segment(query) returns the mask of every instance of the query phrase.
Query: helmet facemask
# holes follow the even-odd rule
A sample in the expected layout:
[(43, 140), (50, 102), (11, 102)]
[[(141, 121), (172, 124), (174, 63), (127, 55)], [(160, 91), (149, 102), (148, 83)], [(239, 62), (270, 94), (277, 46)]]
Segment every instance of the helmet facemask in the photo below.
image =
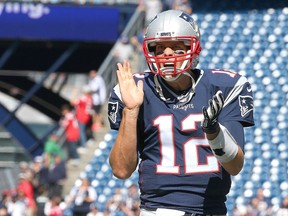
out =
[[(199, 40), (193, 36), (188, 37), (178, 37), (174, 38), (170, 37), (165, 37), (154, 39), (156, 38), (145, 38), (143, 44), (143, 48), (147, 63), (151, 71), (152, 72), (162, 77), (167, 81), (175, 81), (180, 75), (182, 73), (191, 69), (194, 69), (198, 63), (198, 57), (201, 50)], [(155, 47), (158, 41), (160, 42), (169, 41), (183, 41), (188, 50), (183, 53), (177, 53), (177, 49), (173, 55), (166, 56), (162, 55), (155, 55)], [(179, 62), (181, 64), (179, 67)]]

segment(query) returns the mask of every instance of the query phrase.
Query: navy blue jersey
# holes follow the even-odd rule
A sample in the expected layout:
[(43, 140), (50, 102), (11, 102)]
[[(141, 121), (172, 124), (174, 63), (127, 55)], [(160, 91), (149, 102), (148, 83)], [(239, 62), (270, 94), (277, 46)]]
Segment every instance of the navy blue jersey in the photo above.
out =
[[(195, 93), (190, 102), (182, 103), (175, 99), (175, 94), (169, 94), (169, 90), (163, 93), (168, 100), (162, 100), (155, 90), (154, 73), (134, 74), (135, 81), (142, 79), (144, 83), (144, 101), (141, 107), (138, 119), (138, 147), (140, 160), (139, 169), (139, 183), (141, 194), (141, 207), (156, 208), (170, 208), (191, 213), (218, 214), (226, 214), (227, 210), (225, 206), (226, 196), (229, 191), (231, 184), (230, 176), (220, 165), (210, 149), (208, 142), (201, 128), (201, 122), (203, 118), (202, 107), (208, 105), (208, 101), (218, 90), (222, 90), (225, 101), (224, 107), (217, 120), (223, 125), (230, 122), (240, 122), (244, 127), (254, 125), (253, 116), (253, 99), (251, 86), (246, 78), (235, 72), (216, 69), (218, 70), (201, 70), (195, 89)], [(123, 105), (118, 85), (112, 91), (108, 106), (108, 115), (111, 128), (118, 130), (122, 115)], [(244, 143), (243, 139), (237, 137), (234, 131), (233, 135), (239, 145), (243, 148)], [(229, 132), (234, 128), (228, 128)]]

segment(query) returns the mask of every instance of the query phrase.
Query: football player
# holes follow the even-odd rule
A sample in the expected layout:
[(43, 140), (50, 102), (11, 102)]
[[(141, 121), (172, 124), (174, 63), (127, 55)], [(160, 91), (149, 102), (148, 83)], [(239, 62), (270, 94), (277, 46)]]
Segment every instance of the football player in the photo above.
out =
[(225, 204), (226, 196), (230, 189), (231, 183), (231, 176), (237, 175), (243, 167), (244, 159), (244, 127), (254, 126), (253, 113), (253, 96), (251, 87), (246, 78), (231, 70), (219, 69), (197, 69), (201, 50), (199, 29), (191, 16), (183, 12), (175, 10), (168, 10), (157, 15), (148, 25), (143, 43), (143, 49), (150, 71), (142, 73), (132, 73), (129, 62), (118, 63), (117, 77), (119, 82), (112, 91), (109, 99), (108, 112), (110, 127), (118, 131), (117, 137), (110, 153), (109, 160), (114, 175), (121, 179), (127, 179), (138, 167), (141, 204), (141, 216), (156, 215), (224, 215), (228, 212)]

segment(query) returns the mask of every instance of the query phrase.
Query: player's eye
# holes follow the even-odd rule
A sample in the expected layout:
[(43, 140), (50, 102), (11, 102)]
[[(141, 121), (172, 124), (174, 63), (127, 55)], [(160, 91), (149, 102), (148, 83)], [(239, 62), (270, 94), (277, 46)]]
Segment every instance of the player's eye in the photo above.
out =
[(156, 55), (162, 55), (164, 52), (165, 47), (163, 46), (158, 45), (156, 48), (156, 53), (155, 51)]
[(175, 54), (179, 55), (184, 54), (185, 54), (185, 51), (183, 50), (175, 50), (174, 53)]
[[(177, 50), (173, 51), (174, 53), (174, 54), (178, 55), (185, 54), (185, 51), (183, 50)], [(158, 49), (160, 50), (156, 50), (156, 55), (163, 55), (164, 54), (164, 50), (162, 49)]]
[(162, 55), (164, 52), (164, 50), (156, 50), (156, 55)]

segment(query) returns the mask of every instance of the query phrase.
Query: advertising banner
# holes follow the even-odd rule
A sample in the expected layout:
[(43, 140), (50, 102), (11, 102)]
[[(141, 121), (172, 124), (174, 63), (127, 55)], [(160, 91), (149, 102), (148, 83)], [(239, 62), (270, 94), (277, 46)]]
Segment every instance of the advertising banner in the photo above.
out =
[(119, 16), (119, 12), (117, 8), (96, 6), (68, 5), (47, 4), (35, 3), (29, 3), (10, 2), (6, 3), (0, 3), (0, 39), (21, 39), (42, 40), (87, 41), (95, 41), (112, 42), (116, 40), (118, 36)]

